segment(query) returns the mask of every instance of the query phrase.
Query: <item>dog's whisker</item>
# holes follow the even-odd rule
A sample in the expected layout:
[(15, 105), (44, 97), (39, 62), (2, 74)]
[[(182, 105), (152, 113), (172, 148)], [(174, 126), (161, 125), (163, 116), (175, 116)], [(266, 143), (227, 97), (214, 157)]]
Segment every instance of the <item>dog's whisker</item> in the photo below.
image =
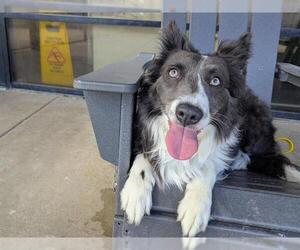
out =
[(229, 121), (229, 118), (226, 116), (222, 114), (218, 113), (214, 113), (213, 112), (212, 117), (216, 118), (220, 118), (225, 119)]
[(211, 122), (215, 122), (214, 123), (219, 125), (221, 129), (222, 128), (224, 127), (222, 126), (227, 126), (225, 127), (230, 128), (230, 126), (228, 124), (221, 120), (214, 117), (210, 119), (213, 121)]
[(161, 105), (160, 106), (151, 110), (147, 115), (145, 119), (149, 119), (150, 116), (154, 113), (158, 111), (162, 112), (162, 111), (164, 107), (165, 106)]

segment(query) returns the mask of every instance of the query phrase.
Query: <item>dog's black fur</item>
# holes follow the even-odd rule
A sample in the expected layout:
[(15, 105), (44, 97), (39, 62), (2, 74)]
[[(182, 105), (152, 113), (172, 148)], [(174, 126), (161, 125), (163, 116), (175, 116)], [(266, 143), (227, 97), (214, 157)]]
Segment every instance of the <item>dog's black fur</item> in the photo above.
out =
[[(250, 156), (251, 162), (248, 166), (249, 170), (275, 177), (285, 178), (284, 164), (290, 164), (289, 160), (281, 154), (274, 138), (275, 129), (272, 123), (272, 118), (269, 107), (259, 99), (247, 86), (245, 80), (247, 61), (251, 55), (251, 33), (245, 33), (238, 40), (221, 42), (216, 52), (207, 55), (224, 61), (229, 72), (229, 85), (227, 88), (234, 103), (233, 107), (226, 107), (214, 115), (221, 117), (227, 116), (227, 126), (221, 126), (217, 123), (213, 124), (217, 128), (220, 140), (226, 139), (229, 135), (233, 127), (237, 126), (241, 132), (240, 140), (236, 148), (232, 148), (231, 154), (236, 154), (239, 149)], [(149, 64), (148, 64), (140, 83), (140, 88), (137, 95), (137, 106), (136, 117), (134, 125), (134, 136), (133, 140), (134, 156), (140, 153), (144, 153), (152, 165), (156, 170), (159, 166), (157, 157), (146, 153), (152, 150), (153, 142), (151, 138), (150, 132), (147, 127), (149, 120), (154, 118), (164, 112), (162, 103), (155, 85), (162, 73), (161, 69), (170, 55), (175, 52), (181, 50), (193, 53), (196, 57), (201, 55), (179, 31), (174, 22), (172, 23), (163, 32), (161, 40), (161, 53)]]

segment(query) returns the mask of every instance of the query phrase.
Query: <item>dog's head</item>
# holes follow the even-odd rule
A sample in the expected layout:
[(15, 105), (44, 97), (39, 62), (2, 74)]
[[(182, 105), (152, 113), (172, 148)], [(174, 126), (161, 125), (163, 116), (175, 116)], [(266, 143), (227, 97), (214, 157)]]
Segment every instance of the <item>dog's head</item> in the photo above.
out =
[(238, 40), (221, 42), (215, 52), (211, 54), (203, 55), (193, 47), (186, 38), (182, 35), (175, 22), (171, 22), (167, 28), (163, 30), (161, 41), (161, 52), (154, 62), (149, 72), (155, 89), (160, 101), (163, 113), (168, 117), (170, 123), (177, 124), (195, 130), (200, 131), (210, 124), (212, 124), (219, 128), (226, 130), (226, 119), (230, 119), (231, 111), (236, 108), (235, 103), (245, 88), (245, 71), (250, 54), (250, 47), (251, 33), (243, 33)]

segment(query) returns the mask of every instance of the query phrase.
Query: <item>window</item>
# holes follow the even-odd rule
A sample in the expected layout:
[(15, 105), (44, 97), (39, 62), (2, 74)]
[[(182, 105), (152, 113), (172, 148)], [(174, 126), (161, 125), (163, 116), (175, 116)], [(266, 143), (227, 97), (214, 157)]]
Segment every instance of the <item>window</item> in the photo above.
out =
[(82, 24), (55, 22), (18, 19), (9, 19), (7, 24), (8, 30), (8, 42), (12, 82), (54, 85), (68, 87), (72, 87), (73, 79), (81, 75), (88, 73), (105, 65), (116, 62), (135, 55), (141, 52), (156, 52), (158, 48), (157, 40), (158, 36), (159, 28), (118, 25)]
[(277, 69), (278, 71), (274, 80), (273, 90), (272, 105), (273, 109), (288, 111), (293, 111), (300, 112), (300, 14), (296, 13), (287, 13), (283, 15), (281, 34), (280, 42), (278, 50), (278, 55), (277, 62), (278, 60)]

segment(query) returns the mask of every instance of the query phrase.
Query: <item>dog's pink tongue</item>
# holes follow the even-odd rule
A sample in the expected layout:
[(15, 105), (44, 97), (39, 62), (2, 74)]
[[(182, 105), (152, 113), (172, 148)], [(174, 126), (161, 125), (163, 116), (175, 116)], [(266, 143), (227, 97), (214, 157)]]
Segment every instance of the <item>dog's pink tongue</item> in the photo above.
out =
[(189, 128), (184, 127), (174, 123), (169, 122), (169, 129), (166, 136), (166, 143), (169, 154), (174, 158), (178, 160), (185, 160), (189, 159), (197, 152), (198, 148), (197, 131), (194, 130)]

